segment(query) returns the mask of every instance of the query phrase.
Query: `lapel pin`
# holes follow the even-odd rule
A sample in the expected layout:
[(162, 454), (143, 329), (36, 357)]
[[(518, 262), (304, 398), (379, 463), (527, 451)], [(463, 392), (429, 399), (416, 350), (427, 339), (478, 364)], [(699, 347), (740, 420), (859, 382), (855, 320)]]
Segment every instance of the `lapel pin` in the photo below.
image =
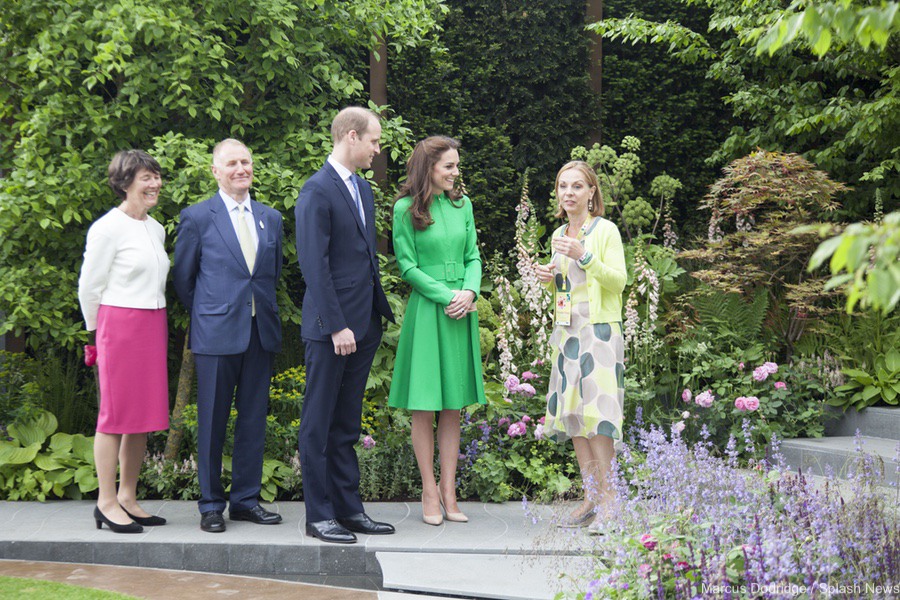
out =
[(260, 229), (265, 229), (265, 228), (264, 224), (262, 220), (261, 221), (260, 219), (259, 224)]

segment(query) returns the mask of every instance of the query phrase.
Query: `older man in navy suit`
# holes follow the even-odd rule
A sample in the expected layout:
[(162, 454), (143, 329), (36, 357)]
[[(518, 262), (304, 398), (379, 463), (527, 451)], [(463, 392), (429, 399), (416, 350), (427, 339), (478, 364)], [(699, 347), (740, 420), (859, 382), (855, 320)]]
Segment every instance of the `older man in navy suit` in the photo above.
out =
[(357, 534), (394, 534), (393, 525), (373, 521), (364, 511), (358, 490), (360, 475), (354, 447), (361, 433), (361, 410), (366, 381), (383, 332), (382, 317), (394, 320), (381, 284), (376, 245), (374, 201), (370, 184), (355, 174), (356, 169), (369, 168), (380, 147), (381, 128), (377, 114), (359, 107), (348, 107), (335, 116), (331, 131), (335, 146), (325, 165), (304, 184), (295, 207), (298, 258), (307, 288), (303, 301), (302, 337), (305, 345), (307, 382), (298, 437), (306, 512), (306, 534), (330, 543), (355, 543)]
[(214, 197), (182, 210), (178, 227), (173, 273), (176, 291), (190, 314), (190, 346), (194, 355), (198, 382), (198, 475), (200, 487), (201, 529), (208, 532), (225, 532), (224, 510), (227, 504), (221, 478), (223, 444), (233, 400), (237, 413), (234, 438), (229, 518), (261, 524), (279, 524), (282, 517), (259, 506), (267, 410), (274, 354), (280, 351), (282, 336), (275, 289), (282, 267), (282, 214), (252, 200), (249, 193), (253, 180), (253, 163), (249, 149), (238, 140), (226, 139), (214, 147), (212, 171), (220, 189)]

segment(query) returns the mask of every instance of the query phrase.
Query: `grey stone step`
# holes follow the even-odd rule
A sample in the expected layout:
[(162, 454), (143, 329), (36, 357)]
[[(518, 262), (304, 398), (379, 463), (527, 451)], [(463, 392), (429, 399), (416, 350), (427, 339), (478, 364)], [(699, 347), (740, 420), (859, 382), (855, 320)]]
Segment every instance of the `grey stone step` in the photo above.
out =
[[(795, 470), (800, 469), (812, 475), (827, 475), (827, 465), (837, 477), (847, 478), (859, 468), (860, 455), (856, 448), (857, 444), (856, 436), (838, 436), (821, 438), (797, 438), (783, 441), (780, 450), (789, 466)], [(863, 452), (876, 457), (882, 485), (898, 484), (898, 462), (897, 457), (899, 440), (865, 436), (860, 438)]]
[(302, 502), (284, 502), (265, 506), (282, 514), (284, 523), (268, 527), (228, 520), (226, 533), (211, 534), (200, 531), (196, 502), (144, 501), (143, 508), (169, 520), (164, 527), (147, 527), (141, 534), (123, 535), (96, 529), (92, 516), (94, 502), (67, 500), (44, 502), (0, 502), (0, 559), (101, 564), (247, 575), (315, 582), (315, 577), (327, 577), (322, 582), (332, 585), (330, 577), (381, 581), (381, 569), (375, 554), (381, 551), (414, 554), (473, 554), (492, 556), (572, 555), (585, 554), (586, 539), (562, 535), (553, 525), (553, 513), (564, 508), (530, 504), (526, 510), (520, 502), (497, 504), (465, 502), (459, 504), (470, 519), (469, 523), (448, 523), (435, 527), (422, 523), (420, 503), (366, 503), (367, 512), (375, 519), (394, 523), (398, 533), (384, 536), (359, 536), (359, 543), (347, 546), (320, 542), (305, 535), (305, 508)]
[(827, 421), (825, 427), (825, 436), (855, 436), (857, 429), (863, 436), (893, 440), (900, 440), (900, 406), (896, 407), (870, 407), (861, 411), (853, 409), (846, 411), (838, 418)]
[(461, 598), (517, 600), (551, 600), (560, 592), (573, 592), (571, 576), (589, 572), (593, 561), (586, 556), (481, 554), (473, 553), (419, 553), (377, 552), (376, 557), (382, 569), (384, 589), (418, 592)]

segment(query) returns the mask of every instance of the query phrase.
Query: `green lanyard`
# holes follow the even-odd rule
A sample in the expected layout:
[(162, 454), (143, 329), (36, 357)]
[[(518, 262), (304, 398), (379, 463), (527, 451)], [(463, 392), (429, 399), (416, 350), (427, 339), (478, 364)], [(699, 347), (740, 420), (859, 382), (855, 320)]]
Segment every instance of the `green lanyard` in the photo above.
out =
[[(560, 261), (560, 272), (561, 278), (556, 278), (556, 283), (557, 291), (562, 292), (570, 292), (572, 288), (571, 282), (568, 278), (569, 261), (571, 260), (568, 256), (562, 255), (563, 260)], [(579, 230), (575, 239), (583, 244), (585, 235), (593, 220), (593, 217), (589, 216)], [(558, 238), (565, 237), (565, 232), (568, 226), (566, 225), (561, 228)], [(551, 257), (552, 262), (558, 254), (554, 251)], [(562, 278), (562, 283), (559, 282)]]

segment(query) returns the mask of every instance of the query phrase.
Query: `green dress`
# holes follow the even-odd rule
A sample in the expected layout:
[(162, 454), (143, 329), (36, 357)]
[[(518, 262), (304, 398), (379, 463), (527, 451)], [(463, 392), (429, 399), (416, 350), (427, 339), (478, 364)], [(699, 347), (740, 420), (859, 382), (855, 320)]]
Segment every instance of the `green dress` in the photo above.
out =
[(397, 350), (389, 400), (389, 406), (414, 410), (437, 411), (447, 409), (459, 409), (474, 403), (485, 403), (482, 374), (477, 312), (458, 320), (449, 317), (443, 312), (454, 296), (452, 290), (470, 289), (477, 295), (480, 289), (482, 264), (477, 244), (472, 205), (468, 198), (462, 197), (462, 207), (456, 207), (446, 195), (435, 196), (431, 209), (433, 224), (423, 231), (414, 230), (409, 210), (412, 200), (408, 197), (400, 198), (394, 206), (393, 227), (394, 250), (402, 279), (410, 283), (412, 290), (404, 316)]

